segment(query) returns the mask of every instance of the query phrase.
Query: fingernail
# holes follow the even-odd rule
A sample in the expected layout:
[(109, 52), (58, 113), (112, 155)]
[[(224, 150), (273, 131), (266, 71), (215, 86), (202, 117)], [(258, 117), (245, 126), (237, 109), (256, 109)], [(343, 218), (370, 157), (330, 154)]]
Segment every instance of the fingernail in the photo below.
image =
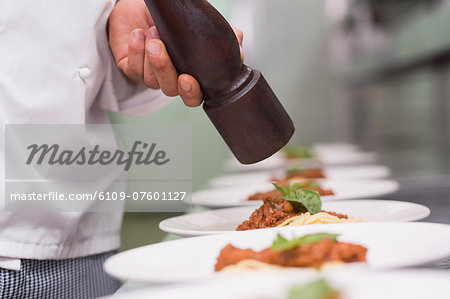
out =
[(180, 85), (181, 89), (182, 89), (187, 92), (191, 91), (192, 87), (188, 82), (181, 80), (180, 81)]
[(143, 30), (141, 29), (136, 29), (132, 32), (132, 36), (136, 39), (142, 40), (145, 39), (145, 34)]
[(151, 56), (159, 56), (161, 53), (161, 45), (159, 43), (155, 42), (150, 42), (148, 46), (147, 45), (147, 49)]
[(149, 30), (149, 37), (152, 39), (159, 39), (159, 37), (160, 39), (159, 34), (155, 26), (152, 26)]

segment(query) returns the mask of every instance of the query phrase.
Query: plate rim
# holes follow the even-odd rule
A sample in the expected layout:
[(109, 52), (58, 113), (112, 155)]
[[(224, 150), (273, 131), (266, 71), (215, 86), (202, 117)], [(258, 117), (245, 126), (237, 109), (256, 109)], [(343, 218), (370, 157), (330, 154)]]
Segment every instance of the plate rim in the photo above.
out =
[[(318, 273), (303, 273), (299, 274), (299, 272), (287, 273), (282, 274), (282, 278), (292, 275), (301, 277), (307, 281), (311, 280), (313, 281), (321, 277), (332, 283), (338, 281), (353, 281), (354, 277), (363, 274), (363, 279), (370, 280), (379, 277), (383, 277), (383, 279), (397, 279), (404, 280), (412, 276), (421, 276), (420, 278), (426, 278), (434, 280), (439, 279), (439, 280), (450, 279), (450, 272), (444, 270), (422, 269), (407, 268), (405, 269), (399, 269), (384, 271), (366, 271), (368, 272), (349, 271), (345, 278), (340, 277), (335, 273), (331, 273), (323, 276)], [(177, 291), (181, 291), (187, 288), (203, 287), (210, 283), (217, 284), (222, 284), (224, 287), (231, 282), (237, 281), (243, 277), (245, 282), (250, 279), (265, 277), (268, 278), (278, 273), (270, 271), (264, 274), (258, 274), (254, 275), (246, 274), (243, 276), (218, 276), (212, 279), (201, 281), (197, 281), (192, 284), (162, 285), (159, 285), (155, 287), (147, 287), (118, 295), (117, 299), (133, 299), (137, 294), (138, 298), (148, 298), (152, 295), (158, 295), (158, 298), (162, 298), (163, 294), (166, 290), (171, 290), (173, 286)]]
[[(397, 180), (391, 179), (320, 179), (321, 183), (326, 184), (331, 182), (336, 184), (341, 183), (345, 183), (347, 184), (352, 183), (356, 184), (361, 183), (368, 183), (372, 184), (375, 182), (382, 184), (388, 185), (390, 190), (374, 195), (360, 195), (348, 197), (343, 197), (338, 195), (322, 196), (322, 199), (327, 201), (330, 200), (336, 201), (339, 200), (355, 200), (359, 198), (375, 197), (375, 198), (387, 195), (396, 192), (400, 189), (401, 185)], [(196, 191), (192, 193), (192, 198), (191, 200), (192, 204), (212, 208), (221, 208), (241, 206), (253, 206), (258, 205), (258, 202), (246, 202), (242, 201), (228, 204), (217, 203), (211, 202), (207, 203), (203, 200), (194, 199), (196, 195), (208, 192), (215, 191), (225, 190), (227, 191), (234, 188), (237, 189), (244, 189), (244, 190), (250, 186), (261, 186), (266, 185), (268, 188), (271, 183), (267, 182), (265, 183), (261, 183), (248, 185), (236, 186), (228, 186), (216, 188), (209, 188)]]
[[(181, 283), (194, 281), (217, 275), (214, 273), (205, 276), (183, 279), (173, 279), (171, 280), (159, 277), (145, 278), (143, 280), (142, 276), (125, 275), (118, 273), (117, 269), (113, 266), (118, 260), (120, 265), (120, 259), (135, 252), (145, 250), (150, 247), (157, 248), (155, 247), (167, 246), (167, 244), (174, 244), (186, 242), (194, 242), (198, 240), (202, 240), (226, 238), (233, 237), (235, 235), (242, 235), (256, 233), (264, 233), (271, 234), (268, 232), (294, 232), (299, 231), (300, 234), (306, 234), (315, 226), (307, 226), (303, 227), (270, 228), (264, 231), (238, 231), (222, 234), (202, 236), (191, 238), (185, 238), (152, 244), (139, 247), (119, 253), (107, 259), (102, 266), (105, 272), (112, 276), (121, 280), (127, 280), (139, 282), (162, 283)], [(343, 235), (345, 230), (351, 231), (355, 227), (371, 226), (374, 227), (390, 225), (399, 226), (410, 226), (409, 231), (413, 231), (415, 226), (431, 227), (434, 231), (438, 228), (445, 230), (450, 236), (450, 225), (441, 223), (423, 222), (379, 222), (377, 223), (345, 223), (329, 224), (330, 228), (343, 229)], [(450, 257), (450, 250), (449, 252), (436, 254), (432, 257), (428, 256), (424, 256), (419, 262), (406, 265), (395, 265), (379, 267), (362, 267), (357, 271), (387, 270), (396, 269), (404, 269), (410, 267), (423, 265)], [(346, 271), (346, 267), (341, 270), (335, 268), (331, 271)], [(232, 238), (229, 240), (233, 242)]]
[[(227, 233), (232, 231), (198, 231), (192, 230), (172, 229), (166, 225), (171, 221), (175, 219), (180, 219), (193, 216), (199, 214), (213, 213), (216, 211), (231, 211), (235, 210), (238, 211), (246, 209), (252, 210), (258, 207), (253, 206), (236, 206), (234, 207), (223, 208), (212, 210), (204, 211), (196, 213), (192, 213), (178, 216), (170, 217), (161, 221), (158, 226), (160, 230), (165, 231), (163, 232), (174, 234), (178, 236), (185, 237), (192, 237), (209, 235), (216, 234)], [(360, 202), (366, 202), (389, 203), (404, 204), (408, 206), (414, 206), (423, 209), (422, 213), (414, 217), (413, 216), (407, 217), (401, 220), (397, 220), (394, 222), (412, 222), (422, 220), (432, 214), (430, 208), (422, 204), (407, 201), (395, 200), (371, 199), (351, 199), (347, 200), (340, 200), (329, 202), (333, 204)], [(372, 223), (376, 221), (372, 221), (367, 223)], [(385, 221), (378, 221), (381, 222), (387, 222)]]
[[(367, 177), (346, 177), (342, 179), (357, 179), (378, 180), (389, 179), (389, 176), (392, 174), (392, 170), (388, 166), (380, 164), (368, 164), (366, 165), (357, 165), (335, 166), (325, 166), (321, 167), (323, 171), (329, 171), (335, 168), (362, 168), (366, 167), (377, 168), (377, 171), (383, 172), (383, 176)], [(213, 178), (209, 180), (208, 185), (211, 188), (219, 188), (223, 187), (232, 186), (236, 184), (222, 184), (215, 182), (220, 179), (225, 178), (236, 176), (245, 176), (259, 174), (275, 175), (275, 173), (279, 172), (284, 170), (282, 169), (274, 169), (272, 170), (264, 170), (253, 172), (246, 172), (228, 173), (222, 174)], [(340, 179), (337, 177), (327, 177), (324, 179)], [(257, 182), (260, 183), (265, 183), (263, 182)]]

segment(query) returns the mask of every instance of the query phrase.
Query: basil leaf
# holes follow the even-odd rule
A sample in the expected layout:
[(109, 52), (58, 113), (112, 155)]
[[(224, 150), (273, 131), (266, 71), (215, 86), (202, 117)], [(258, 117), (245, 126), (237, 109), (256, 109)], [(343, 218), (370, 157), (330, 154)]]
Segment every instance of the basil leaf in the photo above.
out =
[(315, 191), (307, 189), (298, 189), (294, 191), (291, 191), (289, 194), (285, 195), (283, 199), (288, 201), (301, 203), (307, 210), (311, 215), (316, 214), (320, 212), (321, 211), (322, 203), (320, 197), (320, 195)]
[(274, 249), (275, 246), (276, 248), (284, 246), (285, 243), (286, 245), (289, 241), (280, 234), (278, 232), (277, 237), (277, 238), (273, 243), (271, 248)]
[(289, 193), (289, 191), (285, 188), (275, 183), (272, 183), (272, 184), (278, 191), (282, 193), (283, 196), (287, 196)]
[(290, 249), (306, 244), (310, 244), (315, 243), (327, 238), (335, 242), (338, 236), (337, 234), (319, 233), (316, 234), (307, 235), (291, 240), (285, 239), (282, 235), (278, 234), (276, 239), (273, 243), (271, 249), (277, 251), (285, 250)]
[(288, 299), (319, 299), (334, 298), (340, 293), (335, 290), (323, 279), (318, 279), (320, 280), (315, 281), (303, 286), (297, 286), (292, 288), (288, 296)]
[(302, 188), (303, 184), (302, 182), (296, 182), (292, 184), (291, 185), (286, 187), (286, 188), (288, 192), (289, 193), (290, 193), (299, 189)]
[(315, 181), (309, 181), (305, 183), (304, 182), (304, 187), (313, 188), (320, 188), (321, 186), (319, 182)]
[(309, 146), (301, 145), (286, 145), (282, 150), (288, 158), (312, 158), (314, 155), (310, 147)]
[(286, 175), (288, 176), (293, 175), (297, 173), (305, 171), (304, 170), (304, 168), (295, 167), (293, 168), (289, 168), (291, 169), (286, 170)]
[(302, 204), (306, 209), (309, 212), (313, 215), (321, 211), (322, 203), (320, 197), (318, 193), (312, 190), (306, 189), (300, 189), (305, 184), (299, 183), (295, 183), (289, 186), (285, 187), (280, 186), (275, 183), (272, 183), (277, 190), (282, 193), (284, 200), (294, 202), (298, 202)]

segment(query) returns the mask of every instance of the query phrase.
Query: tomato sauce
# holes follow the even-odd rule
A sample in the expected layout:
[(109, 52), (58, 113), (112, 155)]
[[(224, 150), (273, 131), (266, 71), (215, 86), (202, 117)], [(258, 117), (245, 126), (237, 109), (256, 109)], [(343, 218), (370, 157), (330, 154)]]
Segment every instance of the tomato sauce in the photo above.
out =
[(223, 248), (218, 258), (214, 270), (219, 271), (228, 266), (233, 265), (245, 260), (254, 260), (273, 265), (284, 267), (319, 267), (328, 262), (341, 262), (345, 263), (360, 262), (366, 261), (367, 248), (360, 245), (342, 242), (333, 241), (330, 239), (324, 239), (320, 241), (312, 244), (306, 244), (298, 246), (294, 248), (280, 251), (276, 251), (269, 248), (259, 251), (255, 251), (251, 249), (239, 249), (230, 244)]
[[(279, 225), (286, 220), (293, 217), (301, 214), (307, 212), (307, 210), (300, 203), (287, 201), (281, 198), (271, 199), (270, 197), (266, 197), (263, 201), (263, 205), (254, 211), (251, 215), (249, 219), (245, 221), (236, 228), (237, 231), (257, 229), (275, 227)], [(340, 214), (334, 212), (325, 212), (342, 219), (348, 219), (348, 215)]]

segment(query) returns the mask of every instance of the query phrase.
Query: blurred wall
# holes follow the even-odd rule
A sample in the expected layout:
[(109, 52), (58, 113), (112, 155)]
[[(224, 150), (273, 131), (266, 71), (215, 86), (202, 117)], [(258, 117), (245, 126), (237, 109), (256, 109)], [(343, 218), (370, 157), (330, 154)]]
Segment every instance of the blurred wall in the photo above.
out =
[[(339, 83), (335, 93), (339, 97), (333, 97), (334, 106), (341, 108), (336, 119), (335, 133), (343, 139), (362, 144), (367, 148), (377, 151), (381, 157), (381, 162), (391, 167), (396, 178), (421, 180), (448, 175), (450, 171), (450, 95), (449, 91), (450, 55), (450, 37), (448, 30), (450, 23), (450, 0), (430, 0), (425, 2), (405, 1), (401, 2), (389, 1), (380, 2), (369, 0), (338, 0), (343, 3), (347, 3), (347, 14), (341, 15), (341, 21), (330, 24), (334, 71), (339, 76)], [(399, 17), (391, 12), (402, 8), (403, 14)]]
[(325, 1), (321, 0), (235, 0), (232, 10), (232, 23), (243, 29), (246, 35), (250, 35), (250, 41), (246, 38), (244, 42), (247, 63), (256, 68), (260, 69), (293, 119), (296, 129), (296, 133), (293, 138), (294, 142), (309, 143), (319, 141), (328, 141), (331, 137), (331, 127), (330, 88), (332, 81), (330, 74), (330, 69), (328, 49), (328, 33), (325, 20)]

